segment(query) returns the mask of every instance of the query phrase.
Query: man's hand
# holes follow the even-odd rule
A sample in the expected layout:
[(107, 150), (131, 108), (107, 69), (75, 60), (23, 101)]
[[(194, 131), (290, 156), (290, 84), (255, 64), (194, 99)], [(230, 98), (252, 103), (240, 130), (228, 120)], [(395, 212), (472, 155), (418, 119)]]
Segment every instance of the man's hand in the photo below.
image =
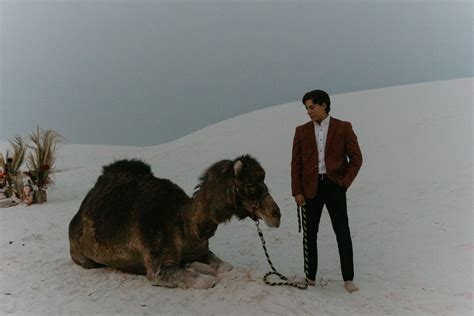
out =
[(296, 195), (295, 196), (295, 202), (300, 206), (304, 206), (305, 204), (305, 199), (303, 195), (302, 194), (298, 194)]

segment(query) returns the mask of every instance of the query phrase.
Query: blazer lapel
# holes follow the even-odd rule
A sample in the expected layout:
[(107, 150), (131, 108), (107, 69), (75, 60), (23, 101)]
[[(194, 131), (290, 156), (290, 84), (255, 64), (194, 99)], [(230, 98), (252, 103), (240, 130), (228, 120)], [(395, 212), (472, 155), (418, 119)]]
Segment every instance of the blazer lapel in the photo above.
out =
[(315, 153), (317, 157), (318, 152), (317, 149), (315, 134), (314, 128), (314, 124), (311, 120), (308, 124), (308, 127), (306, 128), (305, 137), (306, 138), (308, 139), (310, 147), (310, 153)]
[(332, 142), (334, 135), (335, 131), (337, 128), (337, 123), (335, 119), (331, 117), (330, 120), (326, 142), (325, 151), (325, 157), (327, 157), (327, 152)]

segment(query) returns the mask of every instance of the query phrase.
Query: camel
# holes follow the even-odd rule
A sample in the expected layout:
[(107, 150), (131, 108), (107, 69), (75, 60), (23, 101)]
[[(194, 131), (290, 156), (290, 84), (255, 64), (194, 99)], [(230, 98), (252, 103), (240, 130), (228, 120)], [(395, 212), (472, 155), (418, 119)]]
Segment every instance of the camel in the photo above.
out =
[(248, 217), (257, 220), (261, 219), (270, 227), (278, 227), (280, 223), (280, 210), (270, 194), (264, 181), (265, 171), (256, 159), (248, 155), (244, 155), (232, 160), (223, 160), (215, 163), (203, 173), (192, 197), (188, 196), (179, 186), (167, 179), (158, 178), (154, 176), (149, 165), (137, 159), (117, 161), (104, 167), (94, 187), (89, 191), (69, 226), (70, 254), (74, 262), (87, 269), (103, 267), (110, 267), (127, 272), (146, 275), (152, 284), (157, 286), (187, 288), (209, 288), (214, 286), (217, 280), (216, 274), (233, 269), (232, 265), (218, 258), (209, 248), (209, 240), (214, 234), (219, 224), (229, 221), (234, 216), (241, 220)]

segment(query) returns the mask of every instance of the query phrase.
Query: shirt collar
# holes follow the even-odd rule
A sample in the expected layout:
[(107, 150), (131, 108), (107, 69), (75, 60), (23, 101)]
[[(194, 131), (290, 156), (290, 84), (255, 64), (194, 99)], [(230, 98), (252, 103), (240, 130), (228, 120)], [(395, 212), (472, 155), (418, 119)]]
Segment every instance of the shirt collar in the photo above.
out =
[(315, 126), (319, 126), (324, 127), (329, 126), (330, 119), (330, 115), (328, 115), (321, 123), (321, 124), (316, 123), (318, 122), (313, 121), (313, 123)]

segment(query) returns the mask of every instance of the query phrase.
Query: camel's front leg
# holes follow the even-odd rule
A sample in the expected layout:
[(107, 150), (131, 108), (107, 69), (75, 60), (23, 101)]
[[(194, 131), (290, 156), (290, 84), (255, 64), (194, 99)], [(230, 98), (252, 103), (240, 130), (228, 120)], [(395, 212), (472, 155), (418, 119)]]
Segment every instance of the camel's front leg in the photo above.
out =
[(157, 270), (155, 277), (151, 280), (153, 285), (169, 287), (190, 288), (201, 289), (205, 289), (213, 287), (217, 281), (216, 277), (210, 275), (204, 274), (186, 269), (181, 266), (175, 265), (169, 266), (163, 266)]
[(231, 270), (233, 266), (225, 262), (213, 254), (206, 257), (200, 261), (196, 261), (191, 263), (186, 264), (185, 268), (195, 271), (199, 273), (215, 276), (219, 273)]
[(196, 262), (189, 263), (184, 266), (188, 269), (189, 269), (193, 270), (199, 273), (206, 274), (214, 276), (216, 276), (218, 272), (217, 269), (218, 268), (202, 262), (194, 261)]
[(203, 289), (213, 287), (217, 281), (216, 277), (189, 270), (184, 267), (180, 264), (181, 260), (179, 253), (173, 248), (166, 248), (161, 252), (157, 251), (153, 252), (145, 252), (143, 256), (148, 278), (153, 285), (169, 287), (192, 288), (199, 288)]
[(203, 262), (213, 267), (217, 270), (217, 273), (221, 273), (223, 272), (230, 271), (233, 267), (231, 264), (226, 262), (218, 257), (211, 251), (209, 251), (208, 255), (204, 258)]

